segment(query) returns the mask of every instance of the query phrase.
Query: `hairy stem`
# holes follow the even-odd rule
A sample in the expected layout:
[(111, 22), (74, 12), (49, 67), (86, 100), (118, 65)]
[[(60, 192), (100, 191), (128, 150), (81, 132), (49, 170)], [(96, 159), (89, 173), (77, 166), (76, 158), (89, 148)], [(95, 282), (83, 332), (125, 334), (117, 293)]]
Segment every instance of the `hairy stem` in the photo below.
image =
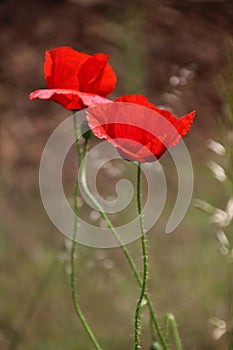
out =
[(171, 328), (173, 333), (175, 343), (177, 350), (183, 350), (182, 344), (178, 329), (176, 321), (174, 315), (170, 313), (168, 313), (165, 317), (165, 326), (166, 336), (166, 340), (168, 343), (169, 333), (169, 324)]
[[(86, 175), (85, 158), (81, 164), (80, 173), (80, 179), (83, 189), (87, 196), (94, 205), (99, 212), (118, 243), (120, 246), (126, 258), (135, 277), (140, 288), (142, 287), (142, 280), (137, 270), (137, 268), (131, 255), (128, 249), (115, 229), (112, 224), (102, 207), (89, 190), (86, 179)], [(158, 335), (158, 337), (162, 345), (164, 350), (168, 350), (167, 343), (160, 329), (157, 319), (153, 310), (152, 304), (145, 290), (145, 298), (149, 309), (151, 320), (152, 318), (153, 323)]]
[(146, 287), (148, 271), (147, 253), (146, 249), (145, 234), (143, 226), (142, 218), (141, 199), (141, 165), (142, 164), (138, 163), (137, 170), (137, 204), (139, 219), (140, 226), (141, 240), (142, 249), (143, 261), (143, 275), (140, 295), (139, 298), (136, 308), (135, 314), (134, 335), (134, 349), (137, 350), (139, 349), (139, 339), (140, 317), (143, 299), (144, 299), (146, 292)]

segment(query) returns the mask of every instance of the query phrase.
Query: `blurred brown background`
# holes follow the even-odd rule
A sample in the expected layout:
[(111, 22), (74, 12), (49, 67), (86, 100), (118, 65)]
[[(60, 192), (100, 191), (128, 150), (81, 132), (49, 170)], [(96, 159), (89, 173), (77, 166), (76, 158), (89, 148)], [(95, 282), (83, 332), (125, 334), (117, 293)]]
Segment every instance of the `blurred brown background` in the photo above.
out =
[[(31, 91), (45, 87), (43, 76), (43, 63), (45, 50), (64, 45), (89, 53), (103, 52), (110, 55), (110, 63), (118, 75), (118, 83), (113, 98), (126, 93), (144, 93), (153, 103), (171, 108), (176, 115), (185, 114), (193, 109), (197, 109), (197, 117), (190, 133), (186, 138), (194, 166), (195, 180), (194, 197), (203, 197), (215, 203), (224, 202), (224, 196), (206, 167), (206, 161), (211, 157), (206, 147), (207, 138), (216, 136), (216, 120), (222, 117), (224, 102), (217, 91), (217, 81), (225, 71), (226, 40), (233, 35), (233, 1), (190, 1), (95, 0), (19, 1), (0, 1), (0, 70), (1, 146), (1, 197), (2, 201), (1, 220), (0, 253), (1, 292), (0, 297), (0, 349), (71, 349), (83, 350), (92, 348), (72, 308), (67, 270), (67, 255), (64, 246), (64, 238), (51, 224), (42, 206), (38, 185), (38, 169), (42, 150), (50, 134), (70, 113), (57, 104), (46, 101), (29, 101), (28, 96)], [(172, 203), (168, 203), (164, 215), (149, 236), (150, 265), (151, 277), (149, 286), (159, 317), (168, 311), (174, 312), (178, 321), (185, 349), (225, 349), (228, 340), (224, 337), (217, 341), (213, 339), (209, 319), (214, 316), (224, 317), (226, 313), (225, 272), (218, 253), (212, 227), (205, 216), (191, 207), (184, 221), (172, 236), (162, 234)], [(79, 260), (80, 295), (85, 312), (105, 349), (129, 349), (132, 345), (133, 335), (133, 315), (139, 291), (120, 249), (103, 250), (80, 247)], [(142, 349), (149, 349), (151, 342), (148, 320), (145, 314), (142, 342)], [(136, 260), (141, 264), (139, 242), (129, 245)], [(170, 174), (172, 199), (176, 189)], [(59, 262), (51, 267), (50, 263), (57, 255)], [(74, 180), (71, 176), (67, 186), (72, 189)], [(16, 347), (11, 340), (16, 338), (20, 334)], [(31, 302), (37, 290), (42, 292)], [(164, 160), (169, 174), (169, 160)]]

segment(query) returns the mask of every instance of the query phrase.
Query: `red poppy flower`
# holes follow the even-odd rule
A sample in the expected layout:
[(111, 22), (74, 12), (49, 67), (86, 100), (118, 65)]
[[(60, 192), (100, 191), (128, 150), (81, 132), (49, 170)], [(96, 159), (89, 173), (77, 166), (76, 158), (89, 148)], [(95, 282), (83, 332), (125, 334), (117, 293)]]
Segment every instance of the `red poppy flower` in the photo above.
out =
[(85, 53), (76, 51), (69, 47), (65, 46), (46, 51), (44, 65), (44, 75), (48, 89), (36, 90), (29, 95), (31, 100), (36, 98), (52, 100), (59, 103), (67, 109), (70, 110), (79, 110), (99, 103), (103, 103), (109, 101), (103, 97), (105, 97), (112, 92), (116, 84), (116, 76), (111, 66), (107, 63), (109, 56), (104, 54), (98, 53), (91, 56)]
[(178, 119), (168, 111), (158, 108), (147, 100), (147, 98), (141, 95), (125, 95), (115, 100), (115, 102), (104, 104), (89, 108), (87, 112), (87, 117), (89, 125), (95, 135), (101, 139), (106, 139), (116, 147), (121, 156), (127, 160), (141, 162), (152, 162), (159, 159), (168, 148), (176, 145), (189, 130), (195, 115), (194, 111)]

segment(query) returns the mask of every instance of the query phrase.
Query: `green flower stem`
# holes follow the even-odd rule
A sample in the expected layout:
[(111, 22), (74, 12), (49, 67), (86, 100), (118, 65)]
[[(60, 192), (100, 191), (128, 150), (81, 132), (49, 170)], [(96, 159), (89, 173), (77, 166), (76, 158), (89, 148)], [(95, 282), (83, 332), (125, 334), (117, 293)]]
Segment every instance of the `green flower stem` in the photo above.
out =
[(142, 247), (143, 261), (143, 276), (141, 288), (141, 292), (139, 298), (136, 308), (135, 314), (134, 335), (134, 349), (137, 350), (139, 349), (139, 335), (140, 321), (140, 317), (143, 299), (144, 299), (146, 292), (146, 287), (148, 272), (148, 265), (147, 258), (146, 243), (145, 234), (143, 226), (142, 218), (141, 197), (141, 165), (142, 164), (138, 163), (137, 170), (137, 203), (139, 219), (140, 226), (141, 240)]
[(166, 340), (168, 343), (169, 333), (169, 325), (170, 325), (173, 332), (173, 334), (177, 350), (183, 350), (182, 344), (178, 329), (176, 321), (174, 315), (170, 313), (168, 313), (165, 317), (165, 324)]
[[(71, 274), (70, 278), (72, 298), (73, 303), (75, 311), (82, 324), (94, 346), (95, 350), (101, 350), (101, 346), (99, 344), (84, 315), (81, 309), (78, 298), (77, 294), (76, 275), (75, 261), (76, 259), (76, 245), (78, 218), (78, 194), (79, 190), (78, 177), (75, 184), (74, 197), (74, 207), (75, 217), (74, 221), (73, 238), (72, 236), (73, 241), (71, 251)], [(75, 112), (73, 115), (73, 122), (75, 137), (76, 146), (78, 158), (78, 165), (80, 166), (83, 156), (84, 158), (86, 153), (87, 147), (87, 141), (85, 139), (84, 150), (82, 155), (80, 142), (79, 140)]]
[(150, 313), (150, 323), (151, 333), (152, 339), (152, 343), (156, 342), (156, 339), (154, 329), (154, 324)]
[(74, 111), (73, 116), (73, 126), (75, 137), (75, 141), (76, 149), (78, 157), (78, 165), (80, 166), (82, 159), (81, 145), (80, 144), (79, 136), (76, 120), (76, 114)]
[[(81, 165), (80, 172), (80, 180), (82, 184), (83, 189), (90, 200), (95, 206), (100, 213), (116, 240), (119, 244), (122, 250), (126, 257), (140, 288), (142, 287), (142, 281), (135, 264), (133, 258), (132, 258), (128, 249), (124, 244), (121, 238), (118, 234), (102, 207), (89, 190), (86, 180), (86, 174), (85, 159)], [(158, 335), (158, 337), (162, 345), (164, 350), (168, 350), (168, 347), (164, 337), (160, 329), (157, 319), (153, 310), (152, 304), (146, 292), (145, 293), (145, 298), (149, 309), (151, 320), (152, 318), (153, 323)]]

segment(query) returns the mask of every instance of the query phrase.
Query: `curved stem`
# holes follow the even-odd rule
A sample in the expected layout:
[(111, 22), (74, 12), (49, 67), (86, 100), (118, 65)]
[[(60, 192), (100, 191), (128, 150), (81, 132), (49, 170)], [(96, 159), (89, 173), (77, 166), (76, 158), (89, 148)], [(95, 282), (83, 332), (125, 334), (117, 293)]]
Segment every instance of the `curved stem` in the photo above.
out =
[(141, 288), (141, 292), (139, 298), (136, 308), (135, 315), (134, 335), (135, 339), (134, 340), (135, 344), (134, 348), (137, 350), (139, 349), (139, 336), (140, 318), (142, 303), (146, 293), (146, 287), (148, 271), (147, 253), (146, 248), (146, 242), (142, 219), (141, 198), (141, 165), (142, 164), (138, 163), (137, 170), (137, 205), (139, 218), (141, 237), (142, 250), (143, 258), (143, 276)]
[(169, 323), (172, 329), (175, 342), (177, 350), (181, 350), (183, 349), (181, 340), (178, 329), (176, 321), (174, 315), (170, 313), (168, 313), (165, 317), (165, 326), (166, 336), (166, 340), (168, 343), (169, 331)]
[[(135, 278), (140, 288), (142, 287), (142, 281), (140, 276), (137, 270), (137, 268), (131, 255), (128, 249), (115, 229), (112, 224), (102, 207), (89, 190), (86, 179), (86, 174), (85, 159), (84, 159), (80, 169), (80, 179), (83, 189), (90, 201), (94, 204), (96, 208), (100, 213), (114, 237), (120, 246), (133, 272)], [(153, 310), (152, 304), (146, 292), (145, 293), (145, 298), (149, 309), (151, 320), (152, 318), (153, 323), (158, 335), (158, 337), (162, 345), (164, 350), (168, 350), (168, 347), (164, 337), (160, 329), (157, 319)]]
[[(78, 218), (78, 194), (79, 190), (78, 177), (77, 178), (74, 193), (74, 209), (75, 215), (73, 233), (73, 238), (72, 236), (73, 241), (71, 251), (71, 274), (70, 278), (72, 298), (73, 303), (75, 311), (82, 324), (94, 346), (96, 350), (101, 350), (101, 346), (99, 344), (84, 315), (81, 309), (77, 295), (76, 274), (75, 262), (76, 258), (76, 245)], [(83, 156), (84, 158), (86, 153), (87, 147), (87, 140), (85, 140), (84, 151), (82, 155), (81, 149), (76, 122), (76, 117), (74, 112), (73, 117), (73, 121), (75, 137), (76, 146), (78, 158), (78, 163), (79, 167)]]

